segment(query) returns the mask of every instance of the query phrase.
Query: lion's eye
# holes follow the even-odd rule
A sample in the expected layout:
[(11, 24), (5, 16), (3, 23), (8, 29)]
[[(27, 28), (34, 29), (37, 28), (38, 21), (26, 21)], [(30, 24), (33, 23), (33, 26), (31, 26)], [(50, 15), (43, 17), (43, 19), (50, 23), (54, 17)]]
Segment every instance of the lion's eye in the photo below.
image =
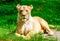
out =
[(25, 11), (28, 12), (28, 10)]
[(20, 10), (21, 13), (23, 10)]

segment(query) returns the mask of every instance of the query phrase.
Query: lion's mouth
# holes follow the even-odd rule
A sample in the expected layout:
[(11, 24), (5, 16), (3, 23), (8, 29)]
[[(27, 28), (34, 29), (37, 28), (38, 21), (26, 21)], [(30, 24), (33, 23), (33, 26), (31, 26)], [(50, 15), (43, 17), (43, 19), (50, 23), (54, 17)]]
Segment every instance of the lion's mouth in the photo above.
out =
[(27, 21), (29, 19), (25, 18), (20, 18), (21, 21)]
[(22, 21), (27, 21), (29, 18), (26, 17), (28, 16), (21, 16), (18, 18)]
[(22, 19), (28, 19), (24, 17), (23, 17)]

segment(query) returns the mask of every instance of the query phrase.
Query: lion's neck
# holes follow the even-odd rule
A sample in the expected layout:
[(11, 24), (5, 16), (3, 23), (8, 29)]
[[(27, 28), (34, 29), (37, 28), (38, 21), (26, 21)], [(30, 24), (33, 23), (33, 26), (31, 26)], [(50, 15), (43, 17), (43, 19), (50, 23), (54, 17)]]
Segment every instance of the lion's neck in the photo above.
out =
[(25, 21), (23, 21), (19, 20), (17, 24), (18, 27), (17, 30), (18, 33), (22, 32), (23, 33), (25, 29), (22, 28), (26, 28), (28, 23), (28, 25), (29, 25), (31, 21), (32, 17), (30, 15), (29, 20)]

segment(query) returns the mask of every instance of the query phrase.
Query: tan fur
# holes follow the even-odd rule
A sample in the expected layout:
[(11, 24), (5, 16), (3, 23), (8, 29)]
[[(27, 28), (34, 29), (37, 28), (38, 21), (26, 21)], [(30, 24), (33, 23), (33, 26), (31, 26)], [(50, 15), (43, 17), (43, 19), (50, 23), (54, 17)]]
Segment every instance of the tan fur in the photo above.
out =
[(18, 12), (17, 25), (17, 29), (15, 35), (16, 35), (20, 37), (20, 36), (26, 39), (28, 39), (33, 35), (38, 33), (41, 32), (43, 33), (43, 30), (46, 30), (47, 31), (49, 35), (53, 35), (53, 33), (50, 29), (47, 22), (43, 19), (39, 17), (35, 17), (37, 16), (33, 17), (31, 15), (31, 11), (33, 7), (31, 6), (33, 5), (29, 6), (24, 5), (20, 6), (22, 5), (18, 5), (16, 6), (18, 10)]

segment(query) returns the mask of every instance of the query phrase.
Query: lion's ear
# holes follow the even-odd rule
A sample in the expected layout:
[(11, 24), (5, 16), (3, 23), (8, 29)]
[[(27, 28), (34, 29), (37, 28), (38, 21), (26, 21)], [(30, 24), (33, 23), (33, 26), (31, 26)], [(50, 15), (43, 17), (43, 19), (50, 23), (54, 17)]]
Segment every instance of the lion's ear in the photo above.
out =
[(16, 8), (20, 8), (22, 6), (19, 4), (17, 4)]
[(31, 5), (27, 7), (29, 7), (29, 9), (33, 9), (33, 6)]

